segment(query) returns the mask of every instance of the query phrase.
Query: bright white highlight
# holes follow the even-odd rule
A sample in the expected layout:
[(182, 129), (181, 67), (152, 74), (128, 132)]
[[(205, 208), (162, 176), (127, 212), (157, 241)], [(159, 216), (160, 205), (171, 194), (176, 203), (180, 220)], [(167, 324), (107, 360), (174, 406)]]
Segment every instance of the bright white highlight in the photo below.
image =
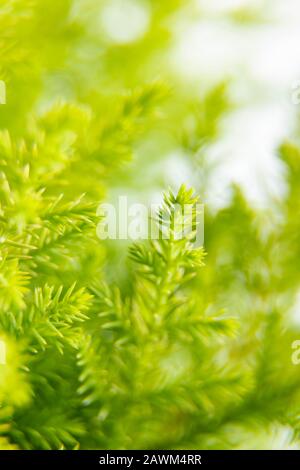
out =
[(0, 340), (0, 365), (2, 365), (6, 364), (6, 345), (4, 341)]
[(204, 9), (204, 11), (213, 12), (228, 12), (233, 11), (240, 8), (248, 8), (250, 7), (259, 6), (259, 2), (262, 0), (208, 0), (210, 1), (202, 0), (198, 0), (198, 4), (200, 5), (201, 9)]
[(146, 3), (135, 0), (111, 0), (103, 9), (101, 17), (101, 24), (107, 36), (115, 43), (129, 43), (141, 38), (146, 32), (148, 28), (150, 20), (150, 12)]

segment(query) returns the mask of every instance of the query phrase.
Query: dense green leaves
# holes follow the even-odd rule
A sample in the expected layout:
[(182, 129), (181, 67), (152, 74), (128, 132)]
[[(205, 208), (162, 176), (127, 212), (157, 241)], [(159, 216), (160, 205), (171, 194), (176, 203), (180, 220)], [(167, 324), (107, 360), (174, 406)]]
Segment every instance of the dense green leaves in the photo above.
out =
[[(204, 199), (214, 167), (207, 159), (209, 146), (218, 139), (224, 114), (231, 109), (226, 83), (217, 84), (199, 97), (193, 88), (172, 75), (168, 57), (179, 15), (184, 19), (196, 13), (185, 0), (149, 1), (149, 27), (142, 38), (127, 44), (111, 43), (97, 23), (106, 2), (78, 0), (6, 0), (0, 8), (1, 46), (0, 79), (6, 80), (8, 103), (0, 108), (0, 338), (6, 349), (6, 364), (0, 364), (0, 449), (183, 448), (223, 448), (268, 447), (273, 434), (288, 433), (288, 445), (299, 446), (300, 376), (291, 358), (293, 340), (300, 338), (299, 326), (293, 324), (292, 313), (299, 308), (299, 199), (300, 153), (297, 142), (283, 144), (279, 153), (285, 169), (286, 191), (267, 211), (251, 208), (240, 188), (234, 186), (228, 203), (217, 211), (205, 206), (205, 248), (194, 243), (200, 199)], [(168, 155), (181, 154), (196, 176), (196, 192), (182, 184), (178, 191), (164, 191), (164, 199), (154, 221), (159, 237), (130, 245), (129, 250), (116, 240), (106, 243), (96, 237), (98, 203), (109, 199), (112, 193), (135, 192), (141, 197), (166, 186), (163, 171)], [(192, 229), (181, 236), (182, 208), (191, 206)]]

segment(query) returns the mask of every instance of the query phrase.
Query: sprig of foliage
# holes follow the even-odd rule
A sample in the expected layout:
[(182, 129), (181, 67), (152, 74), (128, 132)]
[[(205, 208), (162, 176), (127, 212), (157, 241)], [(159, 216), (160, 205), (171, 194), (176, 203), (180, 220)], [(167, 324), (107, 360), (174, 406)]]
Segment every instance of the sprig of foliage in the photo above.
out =
[[(168, 46), (173, 44), (174, 21), (195, 13), (184, 0), (149, 1), (149, 28), (141, 39), (122, 45), (109, 40), (95, 23), (106, 2), (77, 0), (5, 0), (0, 8), (1, 79), (6, 81), (8, 99), (0, 114), (0, 339), (6, 347), (6, 364), (0, 364), (0, 449), (235, 448), (270, 446), (265, 436), (282, 429), (291, 431), (290, 443), (299, 447), (299, 375), (291, 360), (291, 345), (300, 332), (290, 319), (299, 292), (299, 202), (300, 152), (296, 141), (283, 144), (279, 152), (285, 170), (286, 194), (267, 213), (251, 207), (238, 187), (232, 188), (232, 198), (223, 209), (205, 212), (206, 248), (193, 246), (193, 231), (178, 237), (182, 221), (181, 210), (187, 203), (194, 207), (199, 198), (182, 184), (178, 192), (167, 192), (157, 218), (160, 226), (158, 239), (130, 246), (127, 279), (111, 281), (122, 253), (119, 244), (109, 247), (96, 238), (96, 207), (110, 189), (125, 187), (144, 189), (166, 186), (162, 170), (165, 156), (183, 150), (199, 182), (196, 193), (202, 197), (214, 167), (207, 160), (207, 149), (218, 139), (225, 113), (231, 109), (226, 84), (216, 85), (200, 98), (195, 96), (195, 87), (180, 82), (169, 70)], [(151, 171), (158, 164), (159, 178)], [(158, 73), (169, 81), (154, 79)]]

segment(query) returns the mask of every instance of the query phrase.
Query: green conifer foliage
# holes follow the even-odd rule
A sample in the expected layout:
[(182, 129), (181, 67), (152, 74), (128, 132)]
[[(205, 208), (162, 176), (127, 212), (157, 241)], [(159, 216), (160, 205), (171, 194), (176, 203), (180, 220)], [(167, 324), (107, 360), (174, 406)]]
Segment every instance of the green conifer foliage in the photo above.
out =
[[(0, 339), (5, 345), (5, 363), (0, 365), (0, 449), (98, 449), (223, 448), (268, 447), (274, 435), (287, 435), (287, 444), (299, 446), (300, 374), (292, 361), (292, 342), (300, 338), (300, 331), (291, 323), (290, 314), (299, 293), (299, 208), (300, 152), (296, 141), (283, 144), (279, 152), (286, 175), (287, 192), (267, 213), (250, 207), (240, 188), (232, 187), (232, 197), (226, 207), (217, 211), (205, 208), (205, 247), (194, 248), (190, 237), (176, 238), (176, 205), (194, 204), (205, 193), (212, 169), (206, 159), (206, 150), (218, 137), (222, 118), (230, 108), (226, 83), (217, 84), (200, 99), (170, 72), (167, 59), (173, 35), (172, 24), (180, 13), (184, 18), (194, 14), (190, 2), (178, 0), (147, 1), (152, 14), (146, 35), (131, 44), (115, 44), (107, 39), (98, 25), (91, 27), (93, 19), (105, 5), (95, 0), (4, 0), (0, 5), (1, 52), (0, 77), (7, 85), (7, 104), (0, 107)], [(177, 193), (167, 189), (159, 215), (161, 221), (167, 212), (173, 222), (170, 238), (132, 244), (122, 268), (127, 279), (112, 278), (125, 249), (116, 242), (112, 247), (97, 238), (97, 206), (113, 188), (143, 186), (142, 175), (150, 175), (144, 186), (151, 185), (151, 168), (173, 147), (184, 151), (188, 162), (195, 171), (204, 169), (195, 192), (182, 185)]]

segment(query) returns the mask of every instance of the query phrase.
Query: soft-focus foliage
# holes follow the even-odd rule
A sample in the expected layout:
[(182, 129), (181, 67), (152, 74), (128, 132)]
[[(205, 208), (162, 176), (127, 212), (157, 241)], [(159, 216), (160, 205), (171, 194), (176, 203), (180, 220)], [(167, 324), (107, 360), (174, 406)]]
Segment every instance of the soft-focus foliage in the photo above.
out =
[[(0, 107), (0, 338), (6, 345), (6, 365), (0, 365), (0, 449), (147, 448), (221, 448), (270, 447), (274, 438), (278, 447), (300, 444), (300, 372), (291, 360), (291, 345), (300, 333), (290, 318), (299, 297), (300, 278), (299, 207), (300, 151), (296, 142), (285, 142), (278, 153), (285, 167), (287, 190), (283, 200), (274, 201), (268, 212), (251, 209), (239, 187), (233, 187), (230, 203), (216, 212), (205, 207), (205, 248), (192, 249), (189, 239), (151, 241), (130, 246), (128, 264), (124, 259), (125, 247), (117, 242), (105, 245), (96, 235), (96, 208), (110, 190), (133, 187), (139, 194), (162, 186), (162, 180), (152, 169), (163, 164), (164, 155), (175, 149), (182, 152), (198, 179), (196, 193), (204, 199), (214, 167), (206, 158), (207, 148), (217, 140), (222, 119), (231, 106), (225, 81), (204, 93), (202, 99), (170, 72), (167, 53), (180, 18), (187, 20), (194, 12), (192, 2), (177, 0), (139, 0), (138, 4), (148, 16), (145, 33), (128, 42), (107, 35), (104, 22), (111, 1), (83, 0), (3, 0), (0, 9), (1, 78), (7, 85), (7, 104)], [(174, 214), (174, 204), (194, 203), (197, 196), (182, 185), (178, 193), (165, 192), (164, 208)]]

